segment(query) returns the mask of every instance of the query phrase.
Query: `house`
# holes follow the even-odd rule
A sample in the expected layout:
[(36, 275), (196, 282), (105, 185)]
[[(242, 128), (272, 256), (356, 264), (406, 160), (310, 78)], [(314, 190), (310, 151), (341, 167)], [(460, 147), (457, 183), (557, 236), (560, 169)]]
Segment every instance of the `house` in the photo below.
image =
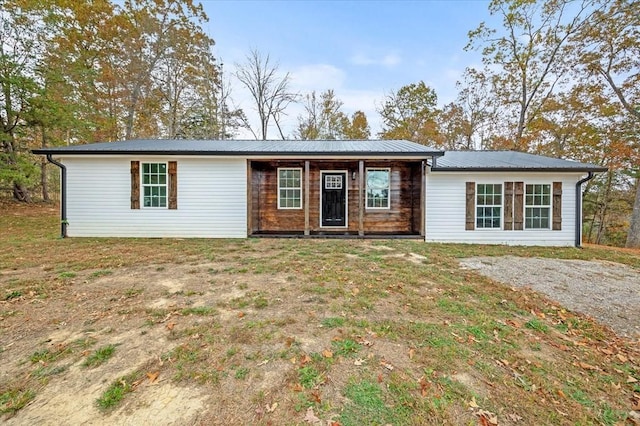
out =
[(49, 161), (62, 169), (62, 236), (175, 237), (244, 238), (248, 236), (369, 237), (419, 238), (427, 241), (541, 245), (579, 245), (581, 224), (581, 184), (605, 168), (593, 165), (515, 152), (446, 152), (403, 140), (333, 141), (139, 140), (37, 149), (33, 153), (46, 155)]

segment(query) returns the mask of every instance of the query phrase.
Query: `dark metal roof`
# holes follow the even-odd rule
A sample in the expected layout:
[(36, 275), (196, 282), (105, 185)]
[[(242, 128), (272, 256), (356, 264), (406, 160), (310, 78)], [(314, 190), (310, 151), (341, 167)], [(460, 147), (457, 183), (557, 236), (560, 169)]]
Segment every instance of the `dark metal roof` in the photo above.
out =
[(405, 140), (345, 140), (341, 141), (329, 140), (296, 141), (288, 140), (270, 140), (266, 141), (246, 140), (152, 140), (133, 140), (37, 149), (33, 150), (33, 154), (72, 155), (118, 155), (133, 154), (156, 155), (203, 155), (226, 156), (335, 156), (356, 155), (380, 157), (389, 156), (415, 157), (424, 158), (441, 155), (443, 151)]
[(557, 171), (598, 172), (607, 171), (606, 167), (585, 163), (513, 151), (446, 151), (444, 155), (436, 159), (434, 167), (432, 163), (432, 171), (436, 172), (449, 171)]

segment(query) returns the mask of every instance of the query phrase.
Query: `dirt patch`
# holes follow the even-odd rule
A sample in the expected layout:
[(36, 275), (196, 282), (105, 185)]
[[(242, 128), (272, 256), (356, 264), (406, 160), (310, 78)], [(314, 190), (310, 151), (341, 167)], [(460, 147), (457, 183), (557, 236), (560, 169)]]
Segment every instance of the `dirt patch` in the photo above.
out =
[(637, 320), (640, 316), (640, 272), (628, 266), (611, 262), (538, 258), (525, 258), (510, 256), (501, 257), (477, 257), (462, 259), (460, 263), (463, 268), (475, 270), (484, 275), (506, 284), (530, 288), (540, 292), (570, 309), (592, 317), (613, 329), (616, 333), (626, 337), (640, 337), (640, 325)]

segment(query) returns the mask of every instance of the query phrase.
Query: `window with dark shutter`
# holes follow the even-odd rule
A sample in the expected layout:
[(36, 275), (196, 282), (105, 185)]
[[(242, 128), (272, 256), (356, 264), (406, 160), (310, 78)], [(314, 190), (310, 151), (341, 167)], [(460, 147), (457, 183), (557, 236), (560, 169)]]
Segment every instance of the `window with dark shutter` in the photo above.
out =
[(131, 161), (131, 193), (130, 195), (131, 209), (140, 209), (140, 161)]

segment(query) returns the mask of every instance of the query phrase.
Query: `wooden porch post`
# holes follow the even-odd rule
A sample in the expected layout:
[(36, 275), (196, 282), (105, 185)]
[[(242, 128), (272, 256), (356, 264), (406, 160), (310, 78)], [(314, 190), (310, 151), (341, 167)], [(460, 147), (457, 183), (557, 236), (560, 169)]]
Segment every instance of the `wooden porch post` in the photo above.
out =
[(247, 160), (247, 189), (246, 193), (247, 201), (247, 236), (251, 236), (253, 232), (252, 213), (253, 206), (252, 187), (252, 164), (251, 160)]
[(309, 205), (310, 195), (310, 161), (306, 160), (304, 164), (304, 223), (304, 235), (306, 236), (310, 235)]
[(421, 172), (421, 176), (420, 201), (420, 222), (419, 231), (421, 236), (425, 238), (426, 226), (426, 165), (425, 161), (422, 160), (420, 168)]
[(358, 187), (358, 218), (359, 222), (358, 227), (358, 236), (364, 236), (364, 174), (364, 161), (359, 159)]

